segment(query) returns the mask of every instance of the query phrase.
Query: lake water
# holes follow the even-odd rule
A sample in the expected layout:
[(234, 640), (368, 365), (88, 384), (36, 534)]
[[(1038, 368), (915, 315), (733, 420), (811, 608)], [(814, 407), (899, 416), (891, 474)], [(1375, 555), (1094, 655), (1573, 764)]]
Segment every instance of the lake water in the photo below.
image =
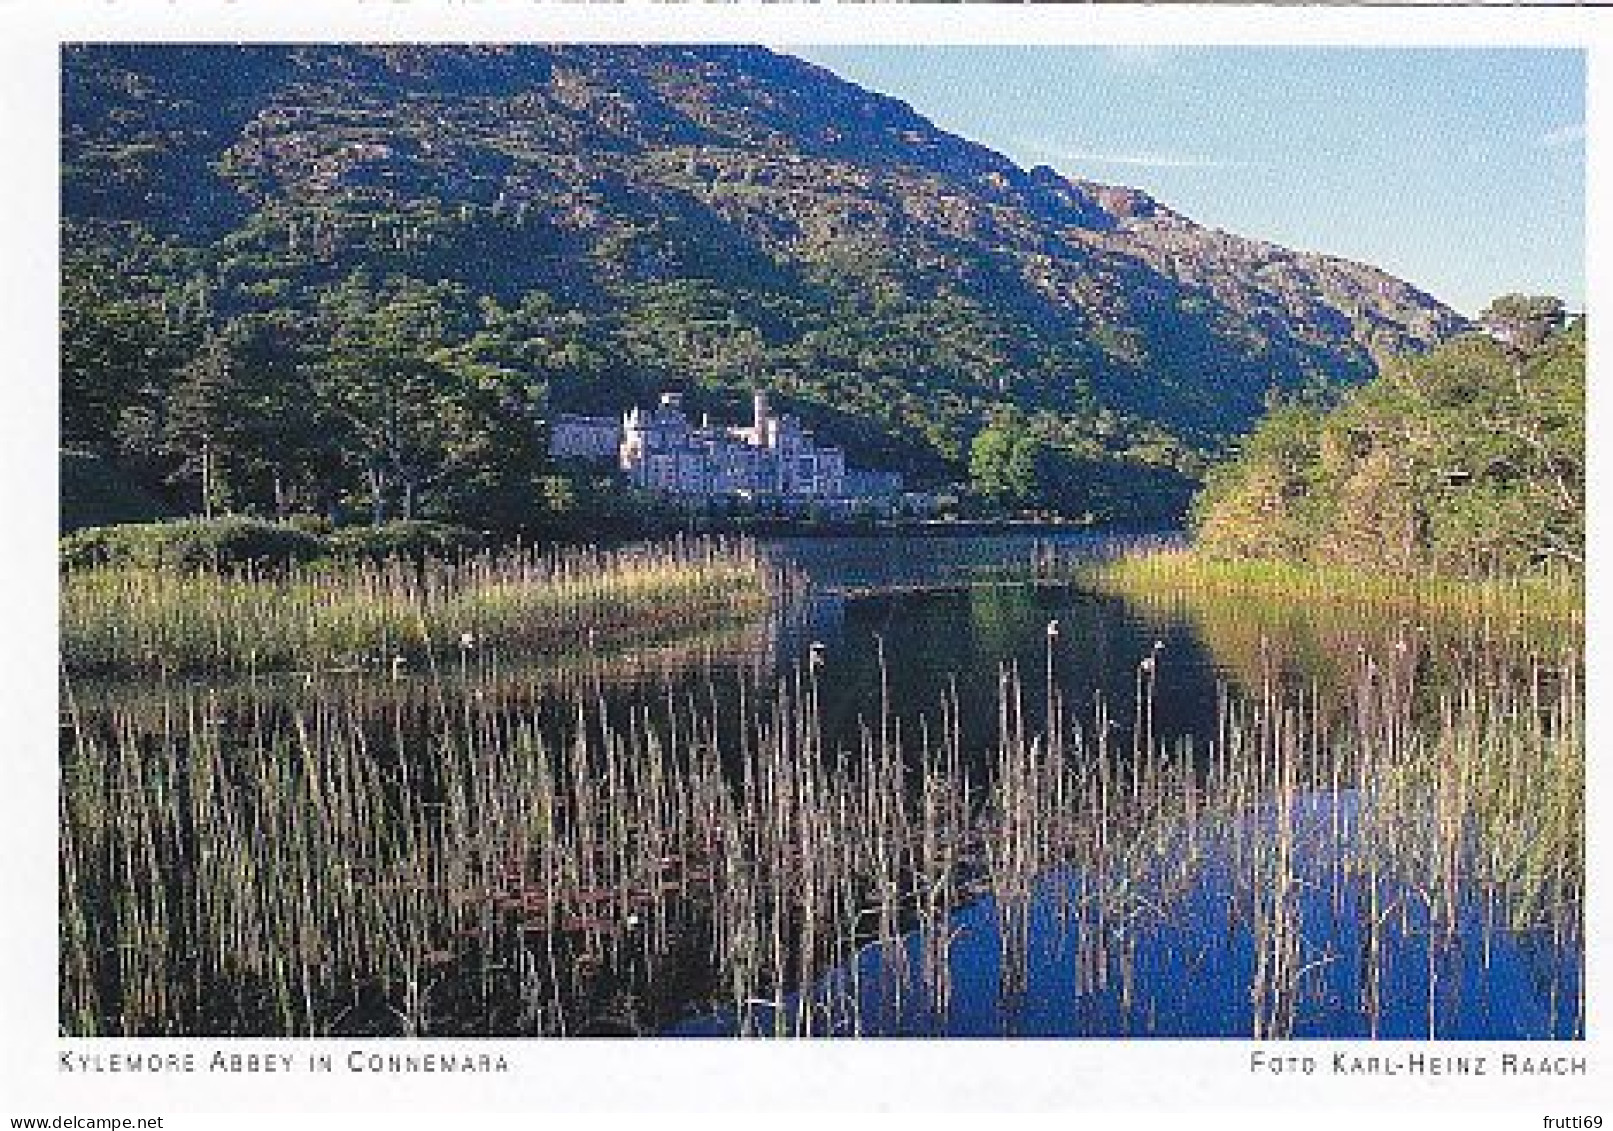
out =
[(1051, 559), (1067, 566), (1112, 555), (1128, 545), (1164, 543), (1166, 535), (1050, 530), (1008, 535), (774, 540), (765, 549), (809, 576), (814, 586), (780, 632), (774, 660), (782, 671), (804, 662), (814, 641), (822, 646), (826, 727), (844, 742), (854, 737), (859, 721), (878, 717), (883, 686), (894, 711), (911, 719), (933, 707), (952, 689), (958, 690), (967, 748), (987, 748), (996, 735), (999, 674), (1016, 669), (1024, 678), (1028, 711), (1043, 711), (1050, 650), (1055, 683), (1069, 704), (1087, 703), (1097, 694), (1118, 714), (1117, 727), (1131, 727), (1138, 663), (1157, 653), (1158, 688), (1155, 726), (1162, 739), (1214, 732), (1218, 682), (1224, 674), (1191, 626), (1178, 618), (1145, 615), (1120, 599), (1059, 584), (1040, 585), (990, 579), (1046, 572)]
[[(1123, 746), (1137, 721), (1138, 667), (1155, 657), (1149, 724), (1162, 744), (1198, 743), (1215, 736), (1224, 695), (1255, 692), (1271, 673), (1328, 701), (1340, 652), (1390, 649), (1408, 630), (1434, 686), (1451, 675), (1450, 660), (1475, 648), (1470, 627), (1290, 610), (1279, 616), (1232, 600), (1208, 616), (1202, 608), (1146, 607), (1079, 587), (983, 584), (993, 571), (1033, 573), (1050, 557), (1066, 562), (1103, 557), (1151, 536), (1046, 531), (989, 538), (778, 540), (769, 549), (811, 575), (818, 587), (801, 626), (781, 640), (780, 662), (800, 661), (808, 637), (826, 643), (829, 728), (845, 740), (879, 711), (882, 681), (893, 704), (932, 705), (949, 688), (960, 688), (967, 747), (988, 751), (997, 736), (997, 674), (1010, 667), (1025, 673), (1029, 713), (1043, 711), (1042, 672), (1050, 670), (1066, 704), (1104, 700)], [(999, 910), (987, 894), (956, 914), (951, 955), (955, 988), (944, 1012), (926, 1004), (917, 937), (859, 953), (859, 1033), (914, 1036), (1247, 1036), (1254, 941), (1225, 916), (1231, 886), (1223, 859), (1206, 868), (1181, 901), (1186, 911), (1135, 942), (1136, 987), (1078, 985), (1076, 930), (1068, 920), (1073, 878), (1057, 872), (1042, 879), (1030, 906), (1031, 944), (1019, 985), (1007, 992)], [(1334, 907), (1312, 892), (1299, 912), (1318, 935), (1317, 966), (1293, 1025), (1294, 1036), (1501, 1039), (1572, 1037), (1583, 1033), (1580, 943), (1541, 932), (1497, 933), (1481, 897), (1470, 894), (1455, 931), (1436, 943), (1432, 927), (1407, 920), (1389, 961), (1376, 1014), (1361, 1009), (1362, 910), (1348, 890)], [(768, 1026), (765, 1011), (741, 1024), (730, 1010), (679, 1023), (669, 1033), (705, 1036)]]
[[(942, 703), (969, 782), (989, 780), (1001, 737), (1003, 680), (1012, 679), (1026, 718), (1044, 718), (1049, 690), (1088, 737), (1101, 727), (1115, 749), (1178, 750), (1185, 784), (1214, 775), (1206, 760), (1229, 697), (1270, 695), (1273, 685), (1299, 693), (1317, 721), (1352, 710), (1351, 674), (1367, 655), (1398, 654), (1431, 698), (1488, 644), (1470, 627), (1326, 610), (1271, 610), (1229, 599), (1199, 605), (1125, 599), (1054, 581), (1075, 563), (1164, 535), (1048, 529), (1017, 533), (767, 540), (762, 550), (811, 582), (764, 619), (694, 640), (528, 667), (503, 660), (448, 663), (436, 678), (334, 693), (345, 705), (344, 725), (384, 761), (381, 776), (431, 781), (447, 720), (508, 701), (561, 748), (575, 737), (580, 702), (623, 735), (652, 725), (645, 704), (710, 713), (715, 735), (729, 717), (773, 693), (810, 698), (826, 750), (855, 751), (883, 727), (897, 727), (904, 748), (920, 748), (940, 733)], [(1025, 946), (1004, 945), (1013, 917), (1000, 889), (974, 877), (950, 906), (947, 993), (939, 1005), (918, 931), (837, 943), (840, 962), (742, 1008), (699, 942), (705, 910), (655, 909), (679, 927), (644, 941), (639, 912), (621, 915), (628, 928), (591, 925), (584, 971), (545, 981), (525, 969), (538, 952), (460, 954), (441, 940), (429, 945), (442, 983), (481, 979), (480, 997), (454, 984), (435, 991), (461, 1011), (427, 1032), (550, 1032), (564, 1011), (563, 1032), (637, 1032), (679, 1037), (781, 1031), (772, 1014), (793, 1016), (792, 1032), (921, 1036), (1250, 1036), (1251, 980), (1259, 981), (1265, 937), (1248, 925), (1248, 852), (1278, 811), (1259, 797), (1246, 812), (1222, 814), (1195, 834), (1196, 871), (1173, 884), (1169, 911), (1127, 896), (1125, 918), (1115, 918), (1112, 886), (1154, 882), (1157, 862), (1118, 879), (1079, 859), (1045, 869), (1021, 901)], [(1505, 897), (1480, 884), (1450, 894), (1447, 921), (1434, 922), (1434, 902), (1368, 906), (1357, 885), (1337, 880), (1329, 890), (1303, 890), (1280, 909), (1300, 939), (1287, 960), (1299, 968), (1278, 1035), (1559, 1039), (1582, 1035), (1582, 939), (1576, 907), (1509, 927)], [(280, 677), (245, 684), (75, 688), (86, 729), (143, 726), (166, 733), (201, 699), (223, 749), (250, 761), (264, 718), (284, 714), (288, 730), (321, 692)], [(1297, 798), (1289, 812), (1310, 863), (1336, 878), (1357, 817), (1352, 797)], [(249, 1032), (295, 1015), (293, 1006), (211, 1001), (228, 988), (200, 989), (166, 1032)], [(325, 1033), (393, 1033), (390, 974), (329, 1009)], [(64, 992), (65, 1031), (84, 1028), (100, 997)], [(488, 1006), (494, 983), (517, 995), (542, 983), (545, 1003)], [(130, 970), (100, 965), (106, 997), (126, 991)], [(436, 783), (432, 806), (453, 806), (452, 783)], [(116, 896), (89, 891), (85, 904), (109, 910)], [(429, 852), (448, 853), (453, 838), (445, 832)], [(1365, 952), (1374, 954), (1370, 988), (1362, 972)], [(179, 875), (177, 893), (198, 881)]]

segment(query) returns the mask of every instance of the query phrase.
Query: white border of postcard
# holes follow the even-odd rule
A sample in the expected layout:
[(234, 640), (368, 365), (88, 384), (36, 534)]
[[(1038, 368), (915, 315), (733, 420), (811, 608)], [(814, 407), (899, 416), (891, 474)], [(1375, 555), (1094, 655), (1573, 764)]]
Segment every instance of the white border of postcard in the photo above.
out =
[[(1613, 1120), (1606, 1018), (1609, 933), (1599, 878), (1589, 884), (1588, 1040), (1558, 1045), (1523, 1044), (1182, 1041), (674, 1042), (476, 1041), (445, 1046), (505, 1057), (511, 1071), (488, 1075), (307, 1070), (308, 1057), (426, 1052), (425, 1043), (328, 1041), (82, 1041), (57, 1037), (55, 532), (56, 528), (56, 265), (59, 44), (74, 41), (559, 41), (829, 43), (1144, 43), (1586, 47), (1589, 57), (1587, 294), (1600, 296), (1612, 286), (1607, 206), (1613, 199), (1613, 11), (1559, 8), (1378, 8), (805, 4), (538, 3), (525, 0), (56, 0), (0, 0), (0, 132), (6, 159), (0, 186), (5, 377), (0, 383), (0, 611), (0, 717), (5, 727), (0, 859), (4, 877), (0, 948), (0, 1118), (63, 1117), (56, 1127), (89, 1126), (88, 1117), (165, 1117), (165, 1127), (286, 1127), (285, 1115), (299, 1112), (297, 1126), (453, 1127), (452, 1113), (476, 1115), (476, 1126), (531, 1126), (519, 1112), (629, 1110), (646, 1117), (707, 1110), (1107, 1111), (1097, 1126), (1178, 1126), (1250, 1113), (1263, 1125), (1360, 1126), (1591, 1127), (1590, 1116)], [(1598, 628), (1608, 599), (1602, 571), (1593, 563), (1590, 580), (1590, 874), (1607, 875), (1610, 702)], [(215, 1055), (291, 1057), (292, 1071), (78, 1074), (63, 1070), (64, 1052), (192, 1053), (209, 1068)], [(1608, 482), (1599, 383), (1613, 373), (1607, 336), (1592, 328), (1590, 561), (1607, 545), (1598, 501)], [(1486, 1075), (1336, 1075), (1331, 1057), (1488, 1057)], [(1557, 1077), (1501, 1075), (1500, 1055), (1584, 1057), (1585, 1075)], [(1276, 1073), (1251, 1068), (1254, 1052), (1299, 1059)]]

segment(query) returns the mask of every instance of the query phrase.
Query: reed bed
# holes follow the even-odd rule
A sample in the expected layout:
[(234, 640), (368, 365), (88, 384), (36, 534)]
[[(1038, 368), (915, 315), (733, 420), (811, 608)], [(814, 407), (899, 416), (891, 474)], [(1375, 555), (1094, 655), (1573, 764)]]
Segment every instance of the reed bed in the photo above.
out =
[[(1335, 716), (1273, 677), (1249, 695), (1226, 694), (1218, 733), (1197, 748), (1153, 739), (1154, 654), (1138, 657), (1136, 717), (1126, 742), (1102, 703), (1067, 704), (1056, 689), (1057, 636), (1050, 632), (1046, 673), (1001, 669), (995, 748), (964, 750), (955, 690), (906, 726), (887, 700), (854, 741), (830, 748), (823, 737), (819, 657), (776, 681), (615, 706), (579, 691), (557, 719), (495, 697), (443, 697), (419, 712), (363, 712), (339, 686), (315, 681), (302, 703), (225, 714), (205, 691), (174, 698), (161, 718), (84, 714), (67, 688), (62, 793), (62, 1027), (65, 1034), (556, 1034), (657, 1031), (693, 1011), (720, 1010), (737, 1033), (785, 1036), (881, 1033), (915, 1010), (944, 1020), (957, 988), (951, 955), (962, 908), (992, 908), (1004, 996), (1026, 993), (1033, 918), (1053, 900), (1081, 997), (1107, 1000), (1143, 1026), (1163, 995), (1192, 989), (1149, 983), (1148, 941), (1178, 934), (1236, 939), (1247, 953), (1247, 1010), (1235, 1036), (1288, 1037), (1317, 999), (1343, 994), (1366, 1032), (1375, 1034), (1407, 953), (1428, 964), (1427, 1037), (1448, 1035), (1436, 985), (1477, 907), (1489, 940), (1544, 935), (1572, 953), (1583, 933), (1583, 683), (1573, 652), (1536, 663), (1528, 680), (1490, 683), (1480, 671), (1424, 709), (1408, 651), (1361, 659), (1349, 710)], [(1582, 1027), (1572, 979), (1564, 979), (1563, 1015)], [(1204, 921), (1204, 892), (1216, 893), (1214, 921)]]
[(70, 671), (244, 670), (390, 667), (459, 654), (558, 655), (620, 642), (665, 639), (759, 613), (786, 579), (746, 541), (693, 540), (627, 549), (514, 550), (455, 561), (439, 560), (290, 566), (278, 571), (98, 568), (64, 574), (61, 593), (61, 652)]
[(1129, 598), (1234, 599), (1246, 605), (1295, 605), (1365, 609), (1400, 615), (1459, 619), (1471, 623), (1584, 627), (1584, 577), (1562, 570), (1487, 578), (1450, 577), (1418, 571), (1372, 570), (1343, 566), (1261, 559), (1216, 559), (1187, 548), (1166, 548), (1119, 555), (1104, 561), (1075, 566), (1072, 571), (1084, 586)]
[(204, 673), (155, 673), (151, 679), (138, 681), (100, 673), (71, 678), (73, 696), (83, 714), (102, 718), (114, 712), (148, 730), (173, 711), (175, 702), (208, 694), (223, 719), (270, 711), (290, 711), (332, 696), (339, 688), (357, 718), (400, 713), (410, 717), (466, 696), (497, 703), (508, 709), (538, 709), (540, 704), (583, 696), (649, 694), (669, 683), (692, 680), (717, 667), (737, 672), (747, 679), (766, 679), (776, 672), (776, 645), (771, 618), (726, 623), (666, 640), (626, 640), (618, 647), (602, 645), (594, 651), (509, 660), (495, 652), (466, 650), (432, 667), (406, 669), (395, 678), (387, 668), (326, 669), (313, 679), (311, 673), (244, 671), (220, 676)]

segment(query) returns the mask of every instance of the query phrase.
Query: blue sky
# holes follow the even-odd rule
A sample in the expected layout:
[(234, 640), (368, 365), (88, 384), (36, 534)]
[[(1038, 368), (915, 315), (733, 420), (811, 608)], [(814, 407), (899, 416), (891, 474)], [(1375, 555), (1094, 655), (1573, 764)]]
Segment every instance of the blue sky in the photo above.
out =
[(1376, 264), (1471, 315), (1504, 291), (1559, 294), (1575, 309), (1583, 309), (1585, 61), (1574, 50), (1093, 47), (837, 47), (787, 48), (865, 87), (903, 99), (940, 126), (997, 149), (1022, 165), (1047, 164), (1069, 175), (1140, 187), (1201, 224)]

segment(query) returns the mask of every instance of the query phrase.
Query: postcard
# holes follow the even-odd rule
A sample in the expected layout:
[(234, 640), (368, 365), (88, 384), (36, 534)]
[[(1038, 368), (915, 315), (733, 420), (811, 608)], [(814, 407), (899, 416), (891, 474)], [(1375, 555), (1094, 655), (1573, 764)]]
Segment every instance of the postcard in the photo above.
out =
[(1597, 1128), (1606, 1111), (1593, 803), (1598, 705), (1586, 499), (1596, 478), (1586, 398), (1592, 284), (1606, 282), (1605, 14), (1587, 10), (857, 5), (124, 3), (7, 12), (7, 282), (15, 368), (4, 393), (10, 584), (6, 1115), (16, 1127), (194, 1127), (288, 1119), (434, 1126), (465, 1116), (514, 1123), (540, 1111), (1112, 1111), (1148, 1125), (1289, 1110), (1288, 1119)]

